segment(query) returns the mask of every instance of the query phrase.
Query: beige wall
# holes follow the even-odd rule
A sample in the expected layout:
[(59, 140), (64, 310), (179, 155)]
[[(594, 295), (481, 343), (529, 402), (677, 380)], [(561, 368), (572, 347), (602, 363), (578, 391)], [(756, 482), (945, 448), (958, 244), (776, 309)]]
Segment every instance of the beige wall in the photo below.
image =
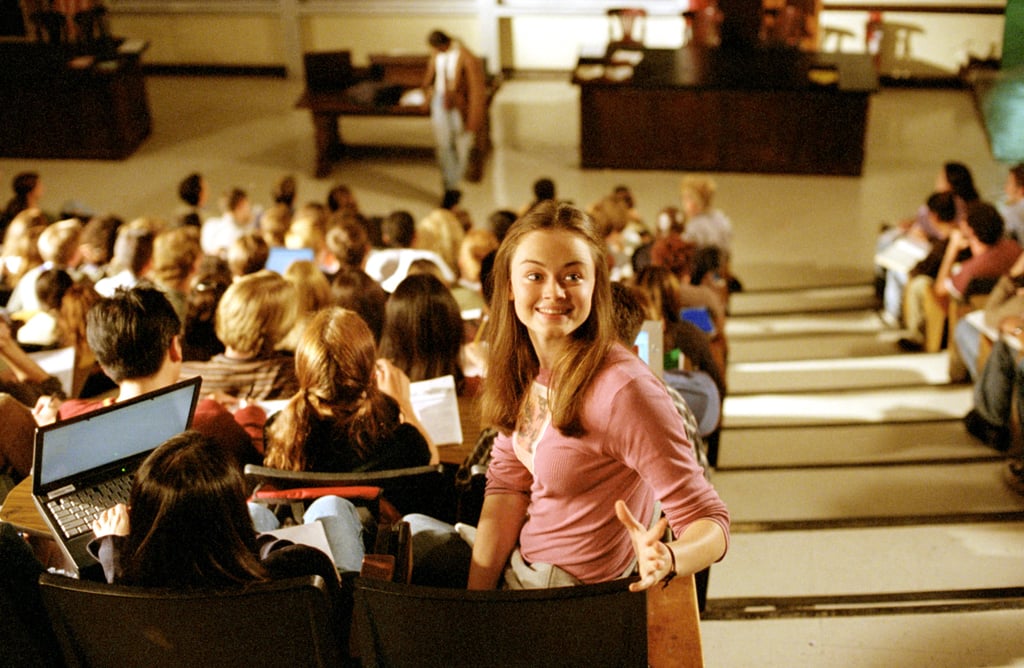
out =
[(150, 44), (143, 61), (152, 64), (175, 65), (221, 65), (278, 66), (285, 62), (285, 53), (281, 31), (281, 21), (278, 16), (269, 14), (165, 14), (148, 13), (139, 15), (117, 14), (111, 17), (111, 31), (116, 35), (146, 40)]
[(433, 29), (442, 29), (465, 42), (469, 48), (475, 51), (479, 51), (478, 20), (474, 17), (452, 17), (405, 15), (370, 15), (335, 16), (309, 16), (302, 19), (301, 36), (305, 51), (347, 49), (352, 52), (353, 61), (358, 64), (366, 64), (368, 54), (390, 52), (425, 53), (429, 50), (425, 38)]
[[(175, 65), (240, 65), (273, 66), (301, 64), (301, 51), (351, 49), (355, 63), (365, 63), (369, 53), (390, 52), (425, 53), (425, 34), (439, 26), (465, 40), (468, 45), (496, 65), (500, 52), (503, 66), (515, 69), (565, 71), (572, 69), (581, 48), (603, 45), (608, 36), (606, 19), (599, 15), (546, 15), (534, 13), (485, 19), (476, 14), (405, 13), (364, 11), (349, 13), (300, 14), (295, 18), (283, 18), (276, 12), (207, 13), (175, 11), (172, 6), (165, 14), (152, 10), (142, 13), (115, 11), (110, 19), (114, 34), (148, 40), (150, 47), (145, 57), (147, 63)], [(980, 57), (1002, 53), (1003, 16), (885, 13), (886, 21), (912, 26), (916, 31), (911, 38), (912, 73), (929, 74), (954, 73), (970, 54)], [(842, 28), (854, 33), (843, 43), (843, 50), (863, 51), (866, 12), (823, 12), (820, 25)], [(682, 41), (682, 21), (676, 16), (655, 16), (648, 23), (648, 44), (658, 47), (677, 47)], [(906, 65), (885, 59), (883, 71)], [(292, 54), (288, 46), (290, 33), (297, 52)]]

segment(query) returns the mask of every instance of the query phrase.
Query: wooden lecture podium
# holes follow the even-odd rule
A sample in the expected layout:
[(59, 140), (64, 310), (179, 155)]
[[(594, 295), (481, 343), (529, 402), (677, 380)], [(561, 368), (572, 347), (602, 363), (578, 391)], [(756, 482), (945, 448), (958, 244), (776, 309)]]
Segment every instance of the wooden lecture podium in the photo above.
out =
[(585, 168), (649, 169), (859, 176), (862, 170), (870, 94), (878, 89), (877, 75), (868, 56), (860, 54), (812, 53), (781, 47), (711, 48), (689, 45), (679, 49), (649, 49), (609, 53), (599, 58), (580, 57), (572, 81), (580, 86), (581, 166)]
[(119, 40), (91, 53), (73, 47), (24, 41), (0, 42), (0, 97), (3, 101), (3, 120), (0, 124), (0, 156), (19, 158), (97, 159), (123, 159), (132, 154), (150, 133), (151, 121), (144, 78), (140, 61), (147, 44), (140, 40)]

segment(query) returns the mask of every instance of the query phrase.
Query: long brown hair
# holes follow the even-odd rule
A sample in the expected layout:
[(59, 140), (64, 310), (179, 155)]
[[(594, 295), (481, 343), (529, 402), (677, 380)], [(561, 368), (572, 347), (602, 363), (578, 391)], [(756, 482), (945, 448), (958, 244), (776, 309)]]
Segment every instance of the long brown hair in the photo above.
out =
[(679, 280), (676, 276), (668, 267), (651, 265), (643, 268), (636, 277), (636, 286), (645, 293), (650, 302), (652, 314), (657, 319), (670, 323), (679, 322), (682, 305)]
[(572, 205), (543, 202), (533, 208), (511, 227), (496, 256), (492, 277), (494, 287), (489, 328), (489, 363), (481, 400), (483, 424), (495, 426), (506, 433), (514, 430), (525, 397), (540, 368), (527, 328), (516, 316), (511, 289), (511, 261), (519, 245), (528, 234), (537, 231), (558, 231), (578, 236), (585, 241), (591, 252), (595, 271), (594, 289), (589, 317), (570, 336), (570, 344), (552, 370), (549, 398), (553, 425), (567, 436), (578, 436), (586, 433), (581, 418), (583, 400), (590, 383), (598, 371), (615, 340), (609, 272), (605, 254), (605, 245), (588, 216)]
[(385, 311), (385, 323), (380, 346), (380, 356), (390, 360), (413, 381), (420, 381), (450, 374), (454, 376), (457, 386), (461, 386), (464, 377), (460, 360), (461, 347), (464, 336), (464, 327), (458, 304), (446, 285), (431, 274), (413, 274), (403, 280), (388, 299)]
[(136, 473), (130, 496), (129, 511), (130, 531), (123, 560), (123, 582), (147, 586), (192, 587), (238, 584), (265, 579), (269, 576), (257, 557), (256, 535), (247, 507), (244, 481), (236, 463), (223, 449), (198, 432), (187, 431), (166, 441), (145, 460)]
[(268, 440), (265, 465), (288, 470), (306, 470), (309, 459), (308, 449), (316, 445), (307, 443), (315, 420), (330, 421), (333, 432), (346, 436), (359, 458), (368, 459), (376, 445), (387, 438), (400, 423), (400, 412), (396, 402), (379, 390), (376, 381), (376, 352), (374, 338), (368, 326), (359, 315), (352, 311), (338, 307), (332, 307), (320, 311), (310, 320), (297, 347), (295, 358), (296, 374), (300, 389), (267, 429)]
[(90, 365), (95, 359), (87, 340), (87, 313), (101, 298), (90, 281), (80, 281), (73, 284), (65, 293), (62, 300), (57, 318), (57, 328), (61, 338), (61, 345), (74, 347), (76, 355), (76, 365), (80, 367)]

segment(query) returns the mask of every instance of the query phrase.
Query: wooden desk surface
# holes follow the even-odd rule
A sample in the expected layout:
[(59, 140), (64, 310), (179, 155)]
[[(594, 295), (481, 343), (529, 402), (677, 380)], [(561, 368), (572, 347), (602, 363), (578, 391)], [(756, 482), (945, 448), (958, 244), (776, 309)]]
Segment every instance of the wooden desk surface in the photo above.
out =
[(45, 521), (36, 508), (32, 495), (32, 480), (31, 476), (23, 480), (11, 490), (0, 508), (0, 520), (13, 524), (18, 530), (44, 537), (52, 536), (51, 532)]
[(681, 49), (646, 49), (631, 77), (618, 82), (605, 77), (589, 78), (594, 63), (581, 57), (575, 81), (580, 85), (580, 165), (585, 168), (595, 168), (837, 175), (857, 176), (862, 173), (869, 98), (878, 86), (870, 58), (863, 54), (815, 54), (783, 49), (707, 49), (686, 47)]
[[(690, 45), (677, 49), (643, 49), (643, 60), (636, 66), (634, 76), (622, 82), (613, 82), (602, 79), (574, 82), (586, 86), (606, 86), (645, 89), (685, 89), (754, 91), (763, 90), (835, 90), (839, 92), (875, 92), (878, 87), (878, 79), (870, 58), (864, 54), (812, 53), (794, 49), (768, 48), (743, 50), (718, 48), (710, 49)], [(808, 79), (808, 71), (820, 68), (835, 69), (839, 80), (832, 86), (816, 85)], [(580, 65), (603, 61), (584, 57), (579, 60)]]
[(329, 113), (343, 115), (372, 116), (395, 116), (430, 117), (430, 109), (428, 105), (388, 105), (384, 106), (368, 105), (362, 105), (352, 102), (345, 89), (333, 91), (320, 91), (316, 92), (304, 91), (296, 103), (296, 108), (307, 108), (316, 113)]
[(479, 408), (475, 399), (460, 398), (458, 407), (463, 436), (463, 442), (454, 444), (439, 444), (438, 447), (441, 463), (459, 467), (472, 452), (480, 435), (480, 417)]

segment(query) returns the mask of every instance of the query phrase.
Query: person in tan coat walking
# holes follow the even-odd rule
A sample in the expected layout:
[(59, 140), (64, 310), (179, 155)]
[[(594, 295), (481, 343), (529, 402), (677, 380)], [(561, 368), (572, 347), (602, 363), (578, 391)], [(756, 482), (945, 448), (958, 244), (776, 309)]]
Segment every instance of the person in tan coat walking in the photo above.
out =
[(423, 85), (431, 110), (431, 119), (435, 134), (437, 159), (441, 169), (445, 200), (450, 200), (457, 192), (466, 172), (476, 132), (482, 128), (486, 111), (486, 86), (482, 63), (469, 49), (440, 30), (434, 30), (427, 38), (432, 51)]

